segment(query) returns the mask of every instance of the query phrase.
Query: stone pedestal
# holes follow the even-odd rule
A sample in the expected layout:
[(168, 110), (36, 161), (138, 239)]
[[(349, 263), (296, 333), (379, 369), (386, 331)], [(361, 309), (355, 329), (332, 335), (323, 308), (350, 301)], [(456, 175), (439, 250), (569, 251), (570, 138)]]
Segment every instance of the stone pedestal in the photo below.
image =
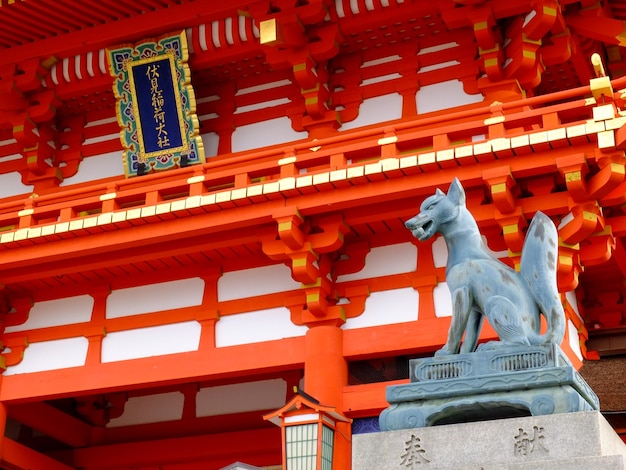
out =
[(599, 399), (574, 368), (559, 347), (555, 345), (540, 346), (509, 347), (477, 352), (412, 360), (409, 364), (411, 383), (387, 387), (387, 401), (391, 405), (380, 414), (380, 430), (394, 430), (418, 428), (428, 426), (513, 417), (548, 415), (558, 413), (599, 410)]
[(492, 420), (363, 434), (353, 436), (353, 470), (411, 469), (450, 470), (625, 470), (626, 446), (598, 411), (590, 411)]

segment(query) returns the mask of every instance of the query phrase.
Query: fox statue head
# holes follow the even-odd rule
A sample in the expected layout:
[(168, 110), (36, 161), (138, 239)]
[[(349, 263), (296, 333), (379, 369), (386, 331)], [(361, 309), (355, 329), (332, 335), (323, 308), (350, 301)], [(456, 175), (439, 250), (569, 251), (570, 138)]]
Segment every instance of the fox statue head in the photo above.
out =
[(458, 179), (456, 177), (450, 185), (447, 195), (438, 188), (435, 193), (424, 200), (420, 208), (420, 212), (405, 223), (405, 227), (411, 231), (414, 237), (420, 241), (424, 241), (429, 239), (437, 233), (441, 233), (446, 223), (457, 218), (459, 214), (460, 209), (465, 207), (466, 201), (464, 189)]

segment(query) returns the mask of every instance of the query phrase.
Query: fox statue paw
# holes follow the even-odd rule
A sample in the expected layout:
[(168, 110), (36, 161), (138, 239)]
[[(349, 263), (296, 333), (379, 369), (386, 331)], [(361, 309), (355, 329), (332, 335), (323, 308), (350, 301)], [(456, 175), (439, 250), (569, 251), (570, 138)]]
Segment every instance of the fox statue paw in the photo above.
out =
[(454, 354), (455, 353), (451, 351), (445, 347), (443, 347), (435, 352), (434, 356), (437, 357), (445, 356)]

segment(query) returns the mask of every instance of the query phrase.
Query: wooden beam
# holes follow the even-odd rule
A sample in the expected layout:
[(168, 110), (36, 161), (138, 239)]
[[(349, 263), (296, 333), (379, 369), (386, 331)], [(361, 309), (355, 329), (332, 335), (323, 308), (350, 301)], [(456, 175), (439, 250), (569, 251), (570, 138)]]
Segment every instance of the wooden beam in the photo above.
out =
[(615, 247), (613, 251), (613, 257), (621, 273), (623, 278), (626, 278), (626, 247), (624, 246), (624, 242), (619, 238), (615, 238)]
[(54, 470), (74, 470), (75, 467), (67, 465), (59, 461), (31, 449), (10, 439), (5, 437), (2, 442), (2, 451), (0, 457), (0, 465), (4, 468), (12, 470), (33, 470), (37, 469)]
[(32, 403), (16, 404), (8, 407), (8, 416), (18, 422), (34, 429), (61, 442), (69, 445), (73, 447), (84, 447), (90, 445), (93, 427), (45, 403), (39, 402)]
[[(90, 269), (117, 265), (120, 261), (133, 262), (185, 253), (192, 247), (197, 251), (235, 245), (256, 240), (256, 229), (271, 218), (272, 213), (285, 205), (283, 199), (230, 209), (210, 213), (194, 215), (112, 231), (79, 236), (70, 238), (0, 251), (0, 280), (6, 284), (82, 271), (87, 265)], [(415, 211), (406, 204), (400, 205), (404, 198), (413, 198), (417, 194), (428, 195), (437, 187), (444, 187), (454, 174), (450, 172), (440, 171), (435, 173), (425, 174), (321, 192), (291, 199), (290, 203), (298, 207), (303, 215), (319, 215), (330, 212), (345, 211), (347, 225), (352, 224), (350, 211), (356, 211), (369, 220), (379, 220), (389, 212), (389, 203), (406, 208), (403, 212), (407, 217)], [(544, 196), (524, 199), (525, 212), (532, 213), (540, 209), (550, 215), (567, 211), (567, 192), (562, 192)], [(537, 173), (555, 171), (554, 158), (546, 154), (513, 160), (512, 173), (533, 171)], [(493, 219), (493, 207), (485, 205), (474, 209), (482, 211), (474, 214), (478, 221)], [(469, 180), (482, 177), (483, 165), (473, 165), (465, 170), (464, 175)]]
[(386, 389), (388, 386), (405, 384), (410, 383), (408, 379), (359, 385), (347, 386), (343, 388), (343, 408), (351, 418), (368, 417), (377, 415), (390, 404), (386, 401)]
[(571, 27), (574, 31), (584, 37), (603, 42), (603, 43), (624, 46), (626, 31), (626, 25), (624, 21), (616, 18), (605, 17), (597, 14), (586, 16), (587, 15), (576, 14), (566, 16), (567, 25)]
[(260, 429), (275, 426), (263, 420), (263, 415), (276, 410), (269, 409), (265, 410), (258, 410), (240, 413), (175, 420), (154, 423), (136, 424), (128, 426), (116, 426), (106, 428), (106, 440), (98, 444), (118, 444), (137, 441), (139, 435), (145, 441), (163, 439), (169, 439), (194, 435), (215, 434), (238, 431), (246, 429)]
[(166, 355), (157, 358), (151, 357), (34, 373), (3, 376), (2, 385), (0, 389), (0, 401), (8, 404), (19, 403), (97, 393), (103, 393), (206, 380), (233, 377), (247, 378), (266, 372), (289, 370), (301, 368), (304, 361), (304, 337), (298, 337), (275, 341), (220, 348), (210, 350)]
[[(236, 12), (238, 7), (244, 10), (248, 2), (242, 1), (233, 1), (216, 4), (209, 8), (201, 2), (186, 3), (111, 22), (84, 29), (67, 34), (63, 34), (38, 41), (7, 49), (0, 57), (0, 65), (18, 63), (29, 58), (40, 57), (43, 51), (47, 51), (59, 57), (66, 57), (83, 52), (96, 50), (107, 47), (112, 44), (137, 41), (143, 38), (158, 35), (165, 31), (181, 30), (198, 24), (209, 23), (216, 19)], [(18, 7), (27, 10), (29, 6), (28, 2)]]
[[(131, 263), (188, 253), (192, 247), (195, 252), (257, 241), (254, 231), (242, 228), (230, 233), (224, 225), (219, 233), (210, 234), (211, 228), (201, 226), (206, 222), (204, 216), (194, 216), (153, 224), (148, 224), (130, 229), (121, 229), (115, 232), (108, 232), (90, 235), (79, 239), (68, 239), (21, 248), (17, 250), (7, 250), (0, 253), (0, 279), (7, 283), (67, 274), (84, 270), (86, 265), (91, 269), (105, 268), (125, 263)], [(230, 221), (234, 223), (249, 221), (251, 225), (258, 219), (248, 220), (254, 210), (249, 213), (234, 212)], [(260, 211), (256, 211), (269, 218), (270, 212)], [(7, 273), (2, 272), (7, 268)]]
[(65, 454), (72, 462), (73, 467), (89, 470), (120, 468), (142, 468), (152, 465), (164, 465), (176, 463), (207, 462), (212, 464), (206, 468), (220, 468), (215, 462), (226, 461), (225, 466), (236, 460), (250, 462), (271, 461), (264, 464), (278, 464), (281, 460), (281, 433), (279, 427), (264, 429), (156, 440), (98, 446), (74, 450)]

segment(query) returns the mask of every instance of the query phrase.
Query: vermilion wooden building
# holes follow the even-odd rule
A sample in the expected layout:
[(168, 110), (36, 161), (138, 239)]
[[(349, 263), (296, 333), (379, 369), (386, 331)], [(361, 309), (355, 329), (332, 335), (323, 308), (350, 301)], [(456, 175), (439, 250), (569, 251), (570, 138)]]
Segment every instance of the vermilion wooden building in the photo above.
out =
[[(294, 385), (310, 396), (303, 403), (337, 416), (333, 469), (350, 469), (351, 435), (373, 429), (388, 385), (407, 380), (407, 358), (432, 354), (445, 340), (451, 307), (444, 274), (446, 252), (442, 240), (419, 245), (403, 226), (425, 197), (457, 176), (466, 188), (469, 206), (494, 253), (513, 266), (518, 260), (528, 220), (540, 209), (560, 227), (558, 280), (569, 321), (562, 347), (577, 366), (590, 359), (601, 368), (607, 356), (626, 353), (624, 296), (626, 217), (624, 71), (626, 3), (622, 0), (438, 0), (133, 0), (0, 0), (0, 302), (4, 371), (0, 383), (2, 469), (217, 470), (237, 462), (274, 469), (282, 466), (281, 429), (263, 418), (290, 414)], [(128, 172), (110, 52), (172, 35), (183, 37), (192, 93), (186, 99), (205, 160), (194, 165), (178, 159), (169, 170)]]

